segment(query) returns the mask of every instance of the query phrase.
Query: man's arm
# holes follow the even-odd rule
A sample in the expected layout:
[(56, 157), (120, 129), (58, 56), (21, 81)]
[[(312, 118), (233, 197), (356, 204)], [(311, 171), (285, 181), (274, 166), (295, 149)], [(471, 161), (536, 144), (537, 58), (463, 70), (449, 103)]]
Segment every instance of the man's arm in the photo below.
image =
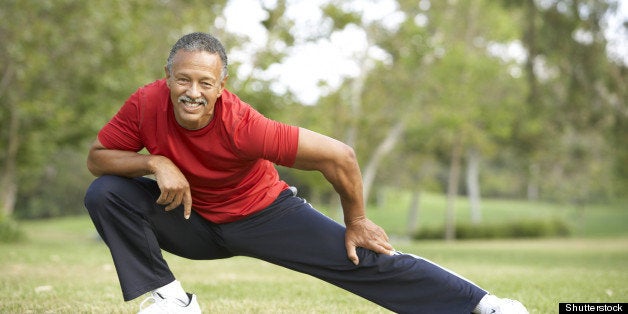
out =
[(101, 144), (99, 140), (95, 140), (90, 148), (87, 161), (87, 167), (94, 176), (113, 175), (128, 177), (138, 177), (151, 174), (155, 175), (161, 194), (156, 203), (167, 206), (164, 209), (168, 211), (177, 207), (182, 204), (184, 205), (184, 218), (189, 218), (191, 211), (191, 206), (192, 202), (190, 189), (188, 181), (175, 164), (166, 157), (157, 155), (145, 155), (130, 151), (108, 149)]
[(362, 178), (355, 154), (352, 148), (339, 141), (300, 127), (297, 156), (293, 168), (305, 170), (319, 170), (332, 185), (340, 197), (344, 215), (346, 229), (345, 243), (349, 259), (357, 265), (359, 261), (356, 251), (356, 247), (362, 247), (383, 254), (391, 254), (393, 249), (384, 230), (369, 220), (366, 216), (364, 208)]

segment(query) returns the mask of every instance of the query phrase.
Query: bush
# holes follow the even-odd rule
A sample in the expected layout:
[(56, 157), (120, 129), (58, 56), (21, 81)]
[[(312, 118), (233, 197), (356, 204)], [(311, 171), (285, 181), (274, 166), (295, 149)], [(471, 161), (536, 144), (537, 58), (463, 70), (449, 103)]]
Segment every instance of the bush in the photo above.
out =
[(12, 219), (0, 215), (0, 243), (8, 243), (15, 242), (25, 239), (25, 234), (19, 227), (17, 223)]
[(30, 174), (27, 184), (22, 185), (19, 192), (14, 215), (16, 219), (39, 219), (82, 214), (86, 213), (83, 203), (84, 193), (90, 182), (94, 179), (85, 166), (85, 157), (83, 152), (78, 152), (67, 149), (62, 149), (49, 156), (47, 164), (41, 169)]
[[(552, 237), (560, 237), (567, 236), (571, 233), (568, 224), (561, 220), (555, 219), (551, 220), (523, 220), (504, 223), (486, 224), (479, 224), (475, 225), (470, 223), (456, 224), (456, 239), (486, 239), (509, 238), (529, 238)], [(418, 240), (433, 239), (440, 239), (444, 238), (445, 230), (444, 226), (435, 228), (425, 228), (416, 233), (414, 238)]]

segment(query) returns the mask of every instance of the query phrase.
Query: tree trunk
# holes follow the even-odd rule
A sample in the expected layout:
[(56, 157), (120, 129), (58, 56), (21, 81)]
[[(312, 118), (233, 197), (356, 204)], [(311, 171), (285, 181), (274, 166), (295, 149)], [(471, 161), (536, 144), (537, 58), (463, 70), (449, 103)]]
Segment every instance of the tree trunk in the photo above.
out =
[(532, 163), (529, 168), (528, 180), (527, 185), (527, 199), (530, 201), (535, 201), (539, 199), (539, 190), (540, 168), (538, 163)]
[(17, 105), (9, 101), (2, 95), (8, 86), (13, 74), (12, 66), (8, 66), (0, 82), (0, 98), (4, 101), (6, 106), (9, 110), (9, 117), (7, 143), (7, 149), (4, 158), (5, 162), (0, 174), (0, 202), (1, 210), (0, 215), (9, 216), (13, 214), (17, 193), (17, 180), (16, 176), (17, 172), (17, 154), (19, 146), (19, 117)]
[(378, 146), (372, 154), (370, 159), (363, 172), (363, 192), (365, 203), (369, 200), (370, 193), (377, 173), (377, 170), (383, 159), (392, 150), (403, 134), (404, 126), (403, 122), (400, 120), (389, 130), (386, 137)]
[(472, 224), (478, 224), (482, 221), (481, 203), (480, 182), (479, 178), (481, 158), (479, 152), (474, 148), (470, 148), (467, 153), (467, 163), (466, 176), (467, 192), (470, 204), (471, 220)]
[[(528, 57), (525, 64), (525, 68), (528, 90), (526, 102), (528, 113), (527, 120), (534, 121), (540, 113), (540, 99), (538, 81), (534, 68), (535, 61), (538, 55), (536, 23), (537, 10), (536, 5), (534, 0), (528, 0), (525, 2), (526, 10), (526, 27), (524, 35), (524, 43), (528, 51)], [(529, 173), (527, 187), (527, 196), (528, 200), (534, 200), (538, 199), (539, 192), (538, 171), (538, 165), (528, 153)]]
[(448, 180), (446, 213), (445, 222), (445, 240), (449, 241), (454, 240), (456, 236), (455, 229), (456, 224), (455, 219), (455, 202), (458, 192), (458, 187), (461, 168), (462, 144), (459, 138), (456, 138), (453, 144), (452, 151), (451, 162)]
[(412, 237), (417, 233), (419, 224), (418, 225), (419, 220), (420, 206), (420, 189), (416, 189), (412, 192), (410, 204), (408, 212), (407, 223), (407, 236)]
[(17, 195), (16, 172), (17, 151), (19, 144), (18, 134), (19, 126), (19, 119), (16, 106), (10, 105), (10, 114), (8, 142), (8, 148), (5, 157), (5, 164), (0, 175), (0, 197), (1, 215), (6, 217), (11, 216), (14, 210)]
[(351, 114), (347, 131), (345, 138), (345, 143), (352, 147), (356, 147), (358, 132), (358, 125), (361, 117), (362, 97), (364, 86), (368, 73), (367, 60), (368, 58), (367, 51), (364, 51), (359, 60), (360, 72), (351, 82), (348, 97), (349, 97), (348, 101), (351, 110)]
[(539, 97), (539, 92), (536, 75), (534, 69), (535, 60), (538, 54), (536, 42), (536, 19), (537, 9), (534, 0), (527, 0), (525, 3), (527, 11), (526, 12), (526, 29), (523, 37), (528, 53), (528, 57), (525, 64), (525, 69), (528, 88), (528, 92), (527, 105), (530, 106), (530, 110), (536, 109), (536, 107)]

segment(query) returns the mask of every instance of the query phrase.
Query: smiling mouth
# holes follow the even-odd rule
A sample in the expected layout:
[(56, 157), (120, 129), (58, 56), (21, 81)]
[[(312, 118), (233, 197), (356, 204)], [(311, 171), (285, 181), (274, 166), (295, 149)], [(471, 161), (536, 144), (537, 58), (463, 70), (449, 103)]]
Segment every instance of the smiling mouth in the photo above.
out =
[(201, 97), (194, 99), (188, 96), (184, 95), (183, 95), (178, 98), (178, 102), (184, 105), (185, 108), (190, 109), (196, 109), (202, 106), (206, 106), (208, 101)]

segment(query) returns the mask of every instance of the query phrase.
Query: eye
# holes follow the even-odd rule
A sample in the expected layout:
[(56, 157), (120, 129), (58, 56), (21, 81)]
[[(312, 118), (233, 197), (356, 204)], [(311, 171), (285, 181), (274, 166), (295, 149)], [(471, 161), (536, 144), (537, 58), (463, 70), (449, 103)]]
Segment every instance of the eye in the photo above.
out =
[(189, 84), (189, 79), (188, 79), (184, 77), (179, 77), (181, 78), (177, 78), (176, 81), (179, 85), (185, 85)]
[(208, 82), (201, 82), (202, 86), (205, 88), (209, 89), (214, 87), (214, 85)]

